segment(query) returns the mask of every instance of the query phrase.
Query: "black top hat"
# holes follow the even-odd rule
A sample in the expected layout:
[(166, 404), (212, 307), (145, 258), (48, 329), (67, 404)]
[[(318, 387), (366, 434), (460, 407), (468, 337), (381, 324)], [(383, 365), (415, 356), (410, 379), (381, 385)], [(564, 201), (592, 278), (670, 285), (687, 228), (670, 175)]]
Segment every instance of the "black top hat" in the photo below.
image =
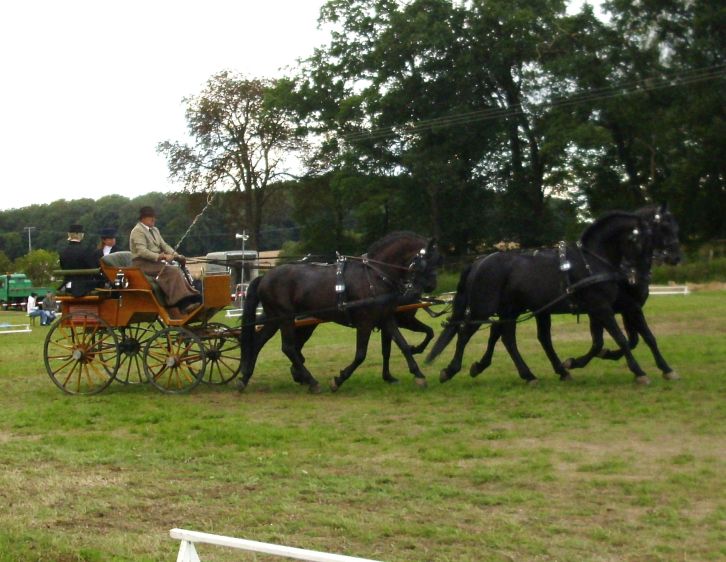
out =
[(68, 232), (81, 233), (85, 232), (84, 231), (83, 226), (78, 224), (71, 224), (69, 227)]
[(101, 238), (115, 238), (116, 236), (116, 231), (114, 228), (110, 227), (105, 227), (107, 228), (102, 228), (99, 233)]
[(155, 217), (156, 215), (155, 211), (153, 207), (147, 206), (145, 206), (140, 209), (139, 218), (151, 217)]

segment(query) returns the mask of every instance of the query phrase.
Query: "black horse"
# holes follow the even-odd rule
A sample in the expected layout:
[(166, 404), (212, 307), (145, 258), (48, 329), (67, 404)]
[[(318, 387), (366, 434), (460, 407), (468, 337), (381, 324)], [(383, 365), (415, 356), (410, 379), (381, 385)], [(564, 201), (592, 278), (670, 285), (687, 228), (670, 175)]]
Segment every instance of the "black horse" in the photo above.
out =
[(440, 379), (443, 383), (460, 371), (465, 346), (482, 323), (490, 322), (495, 314), (499, 318), (493, 321), (487, 352), (481, 361), (472, 366), (471, 374), (475, 376), (490, 364), (494, 344), (501, 337), (522, 378), (529, 382), (537, 379), (519, 354), (516, 343), (516, 319), (528, 309), (537, 319), (538, 337), (554, 369), (565, 379), (570, 376), (553, 350), (550, 333), (551, 314), (581, 311), (588, 314), (611, 335), (623, 352), (637, 380), (645, 382), (647, 377), (633, 357), (626, 340), (615, 320), (613, 306), (617, 298), (619, 283), (625, 278), (645, 269), (650, 249), (650, 236), (646, 222), (636, 214), (613, 212), (601, 218), (586, 229), (575, 247), (562, 245), (556, 250), (543, 250), (530, 253), (500, 252), (479, 259), (461, 274), (455, 297), (452, 317), (427, 358), (428, 363), (438, 356), (458, 333), (456, 352), (449, 365), (441, 371)]
[[(654, 336), (648, 325), (643, 312), (643, 307), (649, 295), (650, 269), (653, 261), (676, 265), (681, 261), (677, 221), (669, 211), (666, 204), (647, 206), (636, 211), (646, 222), (651, 232), (653, 251), (647, 262), (647, 270), (638, 275), (635, 283), (620, 282), (618, 296), (614, 304), (615, 311), (622, 314), (623, 324), (628, 337), (628, 345), (631, 350), (637, 346), (640, 335), (649, 347), (658, 367), (662, 372), (664, 378), (668, 380), (679, 380), (679, 376), (668, 364), (661, 354)], [(592, 345), (588, 353), (580, 357), (567, 359), (563, 364), (564, 369), (585, 367), (595, 356), (615, 361), (623, 357), (622, 350), (613, 350), (603, 349), (603, 328), (591, 317), (590, 326)]]
[[(299, 263), (278, 266), (249, 285), (244, 306), (241, 339), (243, 373), (237, 387), (244, 389), (253, 373), (259, 352), (265, 344), (279, 329), (282, 336), (282, 350), (291, 361), (293, 376), (308, 385), (312, 392), (319, 390), (319, 383), (305, 367), (298, 336), (302, 342), (308, 330), (295, 327), (295, 318), (304, 314), (356, 328), (356, 352), (353, 362), (341, 371), (331, 382), (331, 388), (336, 391), (350, 376), (365, 358), (371, 333), (374, 328), (380, 328), (390, 335), (406, 357), (409, 369), (418, 384), (425, 385), (425, 379), (411, 353), (411, 349), (401, 334), (395, 320), (396, 305), (411, 295), (434, 290), (437, 282), (437, 269), (442, 261), (435, 242), (410, 232), (396, 232), (388, 235), (370, 247), (367, 257), (349, 258), (335, 265), (323, 265)], [(260, 302), (263, 308), (265, 319), (260, 332), (255, 331), (256, 308)]]

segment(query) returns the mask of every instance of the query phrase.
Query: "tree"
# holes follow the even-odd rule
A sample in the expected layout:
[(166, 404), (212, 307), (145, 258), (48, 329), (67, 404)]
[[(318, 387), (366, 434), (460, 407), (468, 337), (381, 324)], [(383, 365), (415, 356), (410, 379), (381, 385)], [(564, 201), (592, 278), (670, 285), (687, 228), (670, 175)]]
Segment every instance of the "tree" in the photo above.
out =
[(53, 271), (59, 269), (59, 256), (56, 252), (40, 249), (35, 250), (16, 260), (14, 265), (16, 270), (26, 274), (32, 281), (34, 285), (47, 285), (53, 280)]
[(8, 273), (12, 273), (13, 264), (9, 257), (2, 251), (0, 251), (0, 275)]
[(289, 153), (299, 148), (301, 141), (295, 137), (288, 113), (276, 103), (278, 81), (246, 78), (227, 72), (222, 72), (210, 78), (201, 94), (186, 100), (186, 116), (189, 134), (194, 144), (167, 141), (158, 144), (158, 151), (166, 156), (172, 180), (180, 182), (185, 192), (225, 190), (232, 190), (243, 194), (242, 224), (251, 231), (251, 247), (257, 247), (263, 218), (263, 211), (270, 184), (284, 174)]

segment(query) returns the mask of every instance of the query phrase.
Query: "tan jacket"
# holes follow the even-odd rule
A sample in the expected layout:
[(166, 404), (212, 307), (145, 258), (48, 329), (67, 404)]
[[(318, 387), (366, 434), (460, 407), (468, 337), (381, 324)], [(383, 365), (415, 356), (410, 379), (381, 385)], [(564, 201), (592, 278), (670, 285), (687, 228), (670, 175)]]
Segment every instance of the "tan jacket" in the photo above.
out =
[(147, 227), (140, 222), (132, 229), (130, 234), (129, 247), (132, 254), (132, 259), (139, 258), (155, 262), (159, 260), (160, 254), (167, 253), (176, 256), (178, 255), (170, 245), (164, 241), (157, 227)]

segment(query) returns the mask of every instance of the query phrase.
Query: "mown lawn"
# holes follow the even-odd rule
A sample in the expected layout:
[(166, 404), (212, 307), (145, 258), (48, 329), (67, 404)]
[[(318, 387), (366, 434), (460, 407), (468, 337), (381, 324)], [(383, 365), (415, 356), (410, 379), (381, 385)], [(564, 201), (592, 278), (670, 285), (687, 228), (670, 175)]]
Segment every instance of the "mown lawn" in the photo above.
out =
[[(149, 387), (113, 385), (98, 397), (73, 397), (62, 394), (43, 371), (42, 343), (46, 328), (34, 327), (32, 334), (0, 335), (0, 560), (175, 560), (178, 543), (168, 538), (168, 529), (178, 527), (390, 561), (453, 560), (720, 560), (726, 557), (726, 498), (724, 494), (726, 442), (726, 293), (714, 291), (679, 297), (652, 297), (646, 311), (664, 354), (684, 379), (675, 383), (662, 380), (646, 347), (641, 344), (635, 354), (654, 381), (649, 388), (636, 387), (624, 364), (596, 360), (571, 383), (558, 382), (536, 340), (533, 321), (520, 326), (520, 350), (542, 382), (536, 388), (522, 384), (503, 348), (498, 348), (492, 367), (474, 380), (467, 375), (469, 364), (481, 354), (486, 334), (477, 335), (468, 348), (464, 371), (448, 384), (438, 384), (438, 373), (453, 352), (453, 345), (433, 365), (425, 366), (430, 388), (422, 390), (414, 385), (399, 354), (394, 352), (393, 371), (403, 382), (390, 387), (380, 380), (380, 345), (374, 340), (365, 363), (337, 394), (310, 395), (293, 383), (276, 339), (264, 350), (251, 384), (241, 396), (232, 387), (198, 388), (188, 395), (168, 397)], [(353, 358), (354, 332), (324, 324), (308, 344), (306, 364), (320, 380), (326, 382)], [(586, 351), (589, 340), (587, 323), (563, 316), (554, 325), (555, 345), (563, 358)], [(268, 560), (218, 547), (199, 545), (201, 560)], [(3, 313), (0, 322), (22, 322), (22, 313)]]

